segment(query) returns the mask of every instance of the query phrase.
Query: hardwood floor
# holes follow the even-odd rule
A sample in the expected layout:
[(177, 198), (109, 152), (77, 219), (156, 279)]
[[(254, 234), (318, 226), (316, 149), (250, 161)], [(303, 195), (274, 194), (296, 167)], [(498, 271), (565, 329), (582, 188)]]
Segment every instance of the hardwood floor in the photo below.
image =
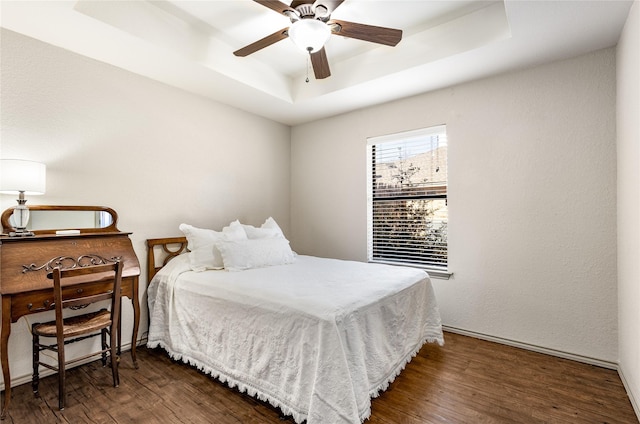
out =
[[(614, 371), (450, 333), (445, 333), (446, 346), (426, 345), (388, 389), (372, 402), (372, 415), (368, 424), (484, 423), (639, 423), (618, 376)], [(42, 379), (40, 385), (41, 398), (34, 397), (29, 383), (14, 388), (12, 401), (6, 423), (212, 423), (217, 424), (282, 423), (277, 409), (227, 387), (189, 366), (171, 361), (163, 351), (138, 348), (140, 370), (134, 369), (129, 355), (123, 355), (120, 370), (120, 388), (112, 388), (110, 372), (97, 361), (70, 370), (67, 374), (67, 407), (63, 412), (57, 411), (57, 377), (52, 376)]]

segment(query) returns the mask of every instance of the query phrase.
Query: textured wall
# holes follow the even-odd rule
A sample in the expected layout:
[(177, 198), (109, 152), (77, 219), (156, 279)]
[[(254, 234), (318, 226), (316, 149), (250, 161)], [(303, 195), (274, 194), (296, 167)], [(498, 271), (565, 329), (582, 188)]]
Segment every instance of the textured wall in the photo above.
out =
[(609, 49), (568, 60), (486, 79), (292, 128), (292, 223), (293, 245), (301, 253), (366, 261), (366, 138), (441, 124), (447, 124), (449, 157), (450, 264), (455, 276), (449, 280), (434, 280), (444, 325), (605, 361), (617, 361), (616, 233), (615, 50)]
[[(2, 30), (1, 82), (2, 96), (0, 157), (41, 161), (47, 164), (47, 190), (46, 195), (28, 198), (28, 204), (87, 205), (102, 205), (114, 208), (120, 214), (119, 229), (133, 232), (131, 237), (141, 264), (146, 260), (144, 239), (180, 235), (178, 225), (182, 222), (219, 229), (235, 218), (259, 225), (270, 215), (289, 233), (289, 127), (226, 106), (11, 32)], [(22, 318), (13, 327), (10, 343), (12, 378), (30, 374), (30, 338)], [(131, 335), (130, 304), (125, 301), (123, 342), (128, 343)], [(15, 204), (15, 196), (0, 195), (2, 210)], [(141, 275), (141, 294), (145, 291), (146, 272)], [(147, 321), (143, 315), (140, 336), (146, 331)]]
[(640, 68), (640, 4), (636, 1), (632, 8), (620, 41), (617, 52), (617, 144), (618, 166), (617, 178), (618, 210), (618, 285), (619, 310), (619, 352), (620, 370), (637, 413), (640, 417), (640, 86), (639, 82)]

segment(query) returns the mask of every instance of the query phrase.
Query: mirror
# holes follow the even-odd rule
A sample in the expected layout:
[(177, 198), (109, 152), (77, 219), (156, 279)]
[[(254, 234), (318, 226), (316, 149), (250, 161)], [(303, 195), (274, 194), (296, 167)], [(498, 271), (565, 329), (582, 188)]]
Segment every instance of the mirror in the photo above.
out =
[(105, 228), (112, 224), (113, 220), (111, 214), (105, 211), (71, 211), (35, 210), (30, 212), (30, 220), (27, 229), (33, 231), (33, 230), (56, 229), (85, 228)]
[[(117, 214), (113, 209), (105, 207), (95, 206), (65, 206), (36, 205), (29, 206), (30, 216), (29, 223), (27, 229), (36, 234), (41, 234), (54, 233), (59, 230), (78, 230), (82, 233), (119, 231), (116, 226), (117, 220)], [(12, 223), (11, 216), (13, 212), (13, 208), (9, 208), (2, 213), (1, 220), (4, 234), (14, 230)]]

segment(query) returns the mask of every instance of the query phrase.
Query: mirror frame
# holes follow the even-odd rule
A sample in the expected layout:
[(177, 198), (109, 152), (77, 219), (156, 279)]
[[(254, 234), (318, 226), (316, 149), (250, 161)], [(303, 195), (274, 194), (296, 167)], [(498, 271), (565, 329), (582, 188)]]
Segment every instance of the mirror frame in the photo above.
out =
[[(80, 230), (80, 233), (96, 233), (119, 232), (117, 225), (118, 216), (114, 209), (101, 206), (71, 206), (49, 205), (34, 205), (28, 207), (30, 211), (78, 211), (101, 212), (108, 212), (113, 217), (112, 222), (109, 226), (101, 228), (63, 228), (47, 229), (31, 230), (35, 234), (54, 234), (58, 230)], [(0, 217), (0, 222), (4, 233), (8, 233), (16, 230), (11, 225), (9, 220), (15, 207), (12, 207), (5, 210)]]

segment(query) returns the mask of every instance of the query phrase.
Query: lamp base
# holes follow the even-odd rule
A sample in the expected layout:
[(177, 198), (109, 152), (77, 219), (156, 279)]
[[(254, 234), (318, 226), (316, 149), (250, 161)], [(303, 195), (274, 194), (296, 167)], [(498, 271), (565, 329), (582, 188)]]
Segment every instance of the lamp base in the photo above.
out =
[(34, 233), (26, 229), (29, 221), (30, 215), (29, 210), (26, 205), (26, 201), (24, 198), (24, 192), (20, 190), (19, 194), (19, 198), (17, 199), (18, 205), (14, 209), (12, 214), (10, 218), (10, 224), (14, 227), (15, 231), (9, 233), (9, 237), (25, 237), (34, 236)]

